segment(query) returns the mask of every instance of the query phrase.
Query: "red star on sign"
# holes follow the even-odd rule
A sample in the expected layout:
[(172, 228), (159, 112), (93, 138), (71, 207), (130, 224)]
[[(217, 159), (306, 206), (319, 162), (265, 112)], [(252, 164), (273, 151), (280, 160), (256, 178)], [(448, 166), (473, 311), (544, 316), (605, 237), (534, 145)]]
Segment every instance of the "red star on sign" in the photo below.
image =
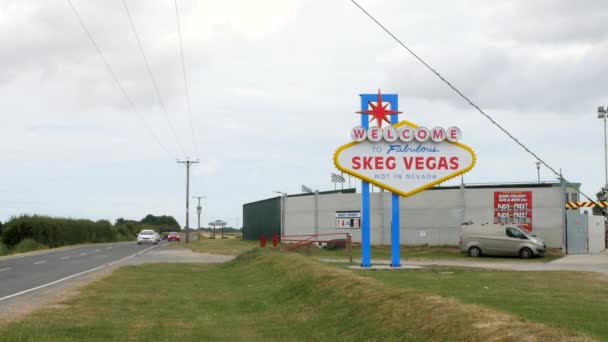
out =
[(375, 105), (371, 102), (368, 104), (373, 108), (370, 110), (359, 111), (355, 113), (364, 114), (371, 114), (373, 118), (369, 121), (377, 120), (377, 124), (380, 129), (382, 126), (382, 122), (385, 121), (390, 125), (390, 119), (387, 117), (390, 115), (403, 113), (399, 111), (391, 110), (386, 109), (389, 103), (383, 104), (380, 89), (378, 91), (378, 97), (377, 102)]

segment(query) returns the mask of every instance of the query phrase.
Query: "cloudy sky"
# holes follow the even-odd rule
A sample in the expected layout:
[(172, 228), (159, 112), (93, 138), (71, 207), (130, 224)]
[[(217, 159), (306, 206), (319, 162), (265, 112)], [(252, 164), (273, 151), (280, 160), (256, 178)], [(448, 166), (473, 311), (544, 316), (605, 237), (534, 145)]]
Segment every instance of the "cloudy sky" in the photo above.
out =
[[(121, 0), (71, 0), (140, 115), (135, 113), (115, 83), (65, 0), (4, 0), (0, 2), (0, 159), (0, 220), (26, 213), (114, 220), (118, 217), (139, 219), (148, 213), (173, 215), (185, 223), (185, 166), (176, 163), (176, 158), (199, 158), (201, 163), (191, 168), (191, 195), (203, 195), (203, 223), (220, 218), (233, 225), (242, 220), (242, 204), (274, 196), (273, 190), (298, 193), (302, 184), (321, 190), (331, 189), (332, 156), (337, 147), (349, 141), (350, 128), (358, 123), (358, 93), (399, 93), (401, 117), (425, 126), (461, 126), (464, 142), (477, 151), (478, 165), (463, 178), (468, 183), (536, 181), (536, 161), (411, 57), (349, 1), (245, 0), (179, 0), (185, 62), (192, 109), (192, 129), (187, 109), (174, 4), (172, 0), (126, 0), (162, 98), (157, 98)], [(360, 0), (362, 4), (404, 42), (553, 167), (562, 169), (567, 180), (583, 183), (582, 190), (593, 196), (604, 183), (603, 125), (597, 117), (597, 106), (608, 105), (608, 31), (605, 24), (608, 2), (555, 0), (517, 1), (447, 1)], [(542, 181), (557, 179), (544, 166), (540, 169)], [(190, 221), (196, 226), (194, 205)], [(160, 101), (168, 108), (165, 116)]]

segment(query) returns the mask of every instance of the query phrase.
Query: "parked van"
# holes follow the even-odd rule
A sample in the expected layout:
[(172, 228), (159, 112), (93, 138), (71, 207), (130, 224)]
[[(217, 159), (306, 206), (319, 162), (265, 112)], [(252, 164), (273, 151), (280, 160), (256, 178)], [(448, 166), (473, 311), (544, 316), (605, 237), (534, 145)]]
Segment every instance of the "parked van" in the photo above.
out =
[(546, 242), (524, 229), (511, 225), (496, 225), (488, 224), (486, 225), (473, 225), (463, 226), (461, 232), (461, 239), (459, 247), (462, 252), (467, 253), (472, 257), (478, 257), (484, 255), (518, 256), (523, 259), (527, 259), (536, 256), (541, 256), (545, 254), (546, 250)]

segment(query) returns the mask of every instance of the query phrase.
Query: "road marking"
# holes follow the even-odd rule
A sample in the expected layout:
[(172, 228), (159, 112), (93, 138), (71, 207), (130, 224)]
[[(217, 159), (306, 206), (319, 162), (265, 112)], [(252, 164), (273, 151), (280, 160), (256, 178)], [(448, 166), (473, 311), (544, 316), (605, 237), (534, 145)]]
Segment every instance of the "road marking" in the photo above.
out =
[[(9, 260), (14, 259), (34, 256), (38, 255), (47, 254), (59, 253), (59, 252), (77, 249), (87, 247), (87, 245), (76, 245), (72, 246), (66, 246), (58, 248), (53, 248), (48, 250), (33, 252), (24, 253), (23, 255), (0, 256), (0, 260)], [(132, 241), (120, 242), (111, 243), (119, 247), (124, 245), (128, 245), (136, 241)], [(112, 249), (112, 246), (107, 248), (108, 249)]]
[(80, 256), (88, 255), (87, 254), (87, 253), (81, 253)]
[(0, 272), (10, 270), (13, 268), (2, 268), (4, 269), (0, 269)]
[(95, 251), (95, 252), (99, 252), (102, 251), (98, 249), (96, 250)]
[(65, 257), (59, 258), (62, 260), (68, 259), (71, 257), (67, 256)]
[(45, 261), (38, 261), (40, 262), (35, 262), (34, 265), (45, 263), (47, 262)]
[[(112, 265), (119, 262), (129, 259), (145, 252), (154, 248), (163, 247), (163, 245), (156, 245), (158, 246), (153, 246), (143, 250), (139, 252), (114, 262), (108, 264), (108, 265)], [(0, 299), (1, 301), (1, 297)]]
[(151, 249), (164, 246), (153, 246), (149, 248), (141, 251), (132, 255), (111, 263), (102, 265), (88, 270), (71, 275), (49, 283), (25, 290), (6, 296), (0, 298), (0, 301), (6, 300), (24, 294), (46, 287), (56, 284), (75, 277), (98, 270), (103, 268), (117, 263), (131, 258), (144, 252)]

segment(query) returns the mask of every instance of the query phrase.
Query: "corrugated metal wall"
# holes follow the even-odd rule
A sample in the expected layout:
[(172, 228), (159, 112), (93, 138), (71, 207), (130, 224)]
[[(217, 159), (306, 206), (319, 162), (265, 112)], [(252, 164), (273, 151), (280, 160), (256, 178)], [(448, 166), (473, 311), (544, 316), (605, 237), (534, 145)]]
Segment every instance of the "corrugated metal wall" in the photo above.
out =
[[(475, 223), (493, 222), (494, 208), (494, 191), (532, 191), (533, 233), (538, 234), (546, 240), (549, 247), (558, 248), (562, 246), (564, 207), (564, 197), (560, 185), (544, 184), (517, 187), (513, 186), (505, 187), (468, 187), (462, 190), (457, 187), (436, 189), (424, 191), (409, 198), (402, 198), (400, 203), (401, 223), (401, 243), (408, 245), (457, 245), (460, 237), (460, 223), (471, 220)], [(319, 195), (318, 225), (319, 233), (352, 233), (353, 241), (360, 241), (360, 229), (340, 229), (336, 227), (336, 211), (359, 211), (361, 207), (361, 194), (337, 194)], [(314, 234), (315, 215), (314, 208), (314, 195), (288, 197), (286, 204), (286, 220), (285, 235)], [(390, 192), (379, 193), (371, 193), (371, 238), (373, 244), (390, 244), (391, 206)]]
[(243, 235), (245, 240), (258, 240), (261, 235), (265, 235), (269, 240), (273, 234), (280, 234), (281, 216), (280, 197), (276, 197), (265, 200), (249, 203), (243, 205)]

